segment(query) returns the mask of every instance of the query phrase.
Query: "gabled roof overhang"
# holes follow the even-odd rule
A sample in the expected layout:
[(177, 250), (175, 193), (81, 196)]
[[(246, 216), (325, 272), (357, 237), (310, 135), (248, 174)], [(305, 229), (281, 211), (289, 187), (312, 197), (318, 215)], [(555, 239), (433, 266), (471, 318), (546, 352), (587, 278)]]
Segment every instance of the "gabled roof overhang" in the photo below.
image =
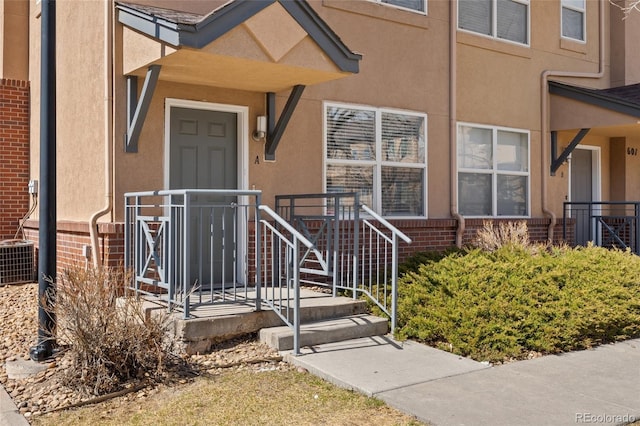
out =
[[(123, 25), (123, 72), (127, 77), (128, 126), (125, 141), (125, 152), (136, 152), (138, 139), (157, 81), (162, 80), (195, 85), (200, 85), (265, 93), (268, 117), (265, 150), (265, 159), (274, 160), (276, 148), (301, 95), (306, 86), (343, 78), (358, 72), (361, 55), (352, 52), (304, 0), (234, 0), (223, 3), (218, 0), (211, 0), (205, 4), (219, 6), (205, 15), (187, 11), (178, 11), (130, 3), (117, 3), (118, 19)], [(291, 93), (279, 120), (275, 122), (275, 93), (290, 89)], [(140, 99), (137, 99), (137, 77), (146, 76)]]
[(175, 11), (130, 3), (117, 3), (118, 19), (125, 27), (123, 37), (123, 63), (125, 75), (143, 76), (150, 65), (162, 65), (161, 80), (263, 92), (276, 92), (290, 89), (296, 85), (312, 85), (345, 77), (358, 72), (361, 55), (352, 52), (305, 1), (279, 0), (236, 0), (224, 4), (206, 15)]

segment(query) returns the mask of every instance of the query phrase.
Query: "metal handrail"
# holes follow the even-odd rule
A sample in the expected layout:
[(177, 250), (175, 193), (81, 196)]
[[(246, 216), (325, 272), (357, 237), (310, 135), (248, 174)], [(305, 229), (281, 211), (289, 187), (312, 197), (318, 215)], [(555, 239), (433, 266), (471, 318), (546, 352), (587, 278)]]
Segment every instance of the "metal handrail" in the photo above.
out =
[(386, 228), (391, 233), (392, 237), (390, 238), (383, 233), (368, 220), (363, 220), (363, 226), (366, 225), (377, 233), (382, 236), (391, 244), (392, 252), (391, 256), (392, 260), (391, 269), (391, 309), (387, 309), (386, 302), (387, 295), (386, 292), (386, 283), (383, 295), (384, 302), (380, 302), (376, 296), (375, 298), (371, 291), (371, 282), (367, 294), (372, 301), (380, 308), (390, 316), (391, 323), (390, 330), (393, 336), (397, 323), (397, 302), (398, 290), (397, 286), (398, 276), (398, 248), (397, 239), (399, 238), (408, 244), (412, 244), (412, 240), (405, 234), (374, 211), (367, 206), (363, 204), (360, 206), (363, 211)]
[(396, 329), (398, 257), (398, 245), (400, 241), (411, 244), (412, 240), (395, 226), (365, 205), (361, 204), (358, 192), (344, 193), (336, 193), (280, 195), (276, 196), (276, 210), (293, 226), (305, 233), (316, 246), (302, 254), (301, 266), (304, 273), (303, 281), (313, 285), (324, 286), (331, 286), (334, 296), (340, 291), (346, 290), (351, 292), (354, 299), (363, 294), (390, 317), (392, 334)]
[[(267, 261), (267, 245), (271, 244), (270, 256), (269, 261), (273, 271), (271, 275), (271, 299), (269, 295), (269, 289), (265, 290), (262, 300), (269, 305), (272, 309), (293, 331), (293, 355), (300, 355), (300, 329), (301, 325), (300, 306), (300, 265), (302, 261), (300, 243), (308, 249), (313, 247), (312, 243), (269, 207), (261, 205), (257, 208), (276, 223), (270, 223), (266, 218), (262, 218), (260, 222), (264, 228), (262, 234), (264, 239), (265, 261)], [(265, 264), (263, 282), (270, 282)], [(280, 268), (281, 264), (284, 257), (284, 279)], [(293, 306), (291, 306), (291, 299), (289, 295), (292, 286), (293, 293)], [(287, 297), (281, 296), (284, 291)], [(276, 297), (276, 288), (278, 292), (278, 297)], [(293, 319), (289, 318), (293, 312)], [(286, 246), (284, 252), (282, 246)]]
[(274, 220), (281, 226), (284, 228), (303, 244), (307, 248), (312, 248), (313, 244), (305, 237), (294, 228), (285, 220), (269, 207), (265, 205), (261, 205), (257, 207), (261, 211), (265, 212)]
[(361, 207), (364, 211), (387, 228), (394, 234), (395, 234), (408, 244), (411, 244), (412, 242), (411, 238), (409, 237), (389, 222), (376, 213), (367, 206), (362, 203)]

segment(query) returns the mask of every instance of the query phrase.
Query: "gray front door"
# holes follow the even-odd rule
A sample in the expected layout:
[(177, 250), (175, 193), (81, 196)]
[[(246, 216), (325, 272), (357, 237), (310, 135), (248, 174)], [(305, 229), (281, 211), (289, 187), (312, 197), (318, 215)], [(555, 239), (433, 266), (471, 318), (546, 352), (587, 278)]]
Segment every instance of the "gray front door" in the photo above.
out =
[[(170, 173), (169, 181), (170, 189), (237, 189), (237, 113), (172, 107), (170, 118)], [(190, 275), (191, 285), (197, 281), (203, 288), (213, 284), (229, 283), (234, 277), (235, 229), (235, 210), (221, 207), (236, 200), (223, 197), (199, 197), (193, 198), (194, 203), (204, 207), (192, 209), (190, 220)]]
[(579, 204), (572, 204), (572, 216), (576, 221), (576, 244), (585, 246), (587, 242), (595, 238), (594, 231), (595, 231), (593, 222), (590, 218), (592, 211), (592, 207), (589, 203), (593, 201), (593, 151), (582, 149), (575, 149), (571, 155), (571, 201)]

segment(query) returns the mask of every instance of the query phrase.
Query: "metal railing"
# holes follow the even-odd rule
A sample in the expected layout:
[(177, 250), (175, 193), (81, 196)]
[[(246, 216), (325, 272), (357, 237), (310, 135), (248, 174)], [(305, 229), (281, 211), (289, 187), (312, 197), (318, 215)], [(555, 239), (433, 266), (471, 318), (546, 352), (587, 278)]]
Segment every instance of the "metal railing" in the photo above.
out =
[(264, 262), (261, 269), (262, 273), (261, 280), (265, 287), (262, 299), (293, 331), (293, 350), (295, 355), (300, 354), (300, 266), (303, 252), (313, 249), (313, 244), (283, 219), (267, 206), (258, 206), (264, 217), (260, 221), (262, 243), (261, 248), (262, 252), (259, 257)]
[(261, 191), (199, 190), (172, 190), (125, 193), (125, 267), (133, 271), (133, 281), (130, 286), (140, 293), (158, 296), (167, 300), (170, 310), (176, 307), (182, 307), (184, 318), (188, 318), (192, 307), (198, 304), (207, 304), (246, 299), (250, 284), (257, 288), (256, 305), (260, 308), (260, 288), (256, 280), (260, 275), (260, 263), (257, 258), (250, 265), (250, 241), (254, 241), (258, 253), (260, 243), (259, 232)]
[(601, 247), (628, 249), (636, 254), (640, 254), (640, 202), (565, 202), (563, 212), (563, 239), (567, 240), (571, 236), (576, 245), (585, 245), (589, 242)]
[(364, 295), (390, 317), (392, 334), (396, 328), (398, 261), (398, 248), (400, 240), (411, 244), (411, 239), (365, 205), (361, 205), (358, 193), (327, 193), (323, 194), (309, 194), (281, 195), (276, 197), (276, 212), (315, 245), (307, 250), (301, 260), (302, 283), (330, 287), (334, 296), (340, 291), (349, 290), (355, 299), (360, 295)]
[[(360, 207), (370, 218), (363, 218), (361, 222), (360, 245), (362, 252), (360, 259), (359, 266), (361, 277), (358, 290), (369, 297), (378, 307), (390, 317), (392, 334), (394, 333), (397, 323), (397, 306), (398, 252), (399, 239), (408, 244), (412, 242), (410, 238), (365, 205)], [(378, 223), (376, 227), (374, 220)]]
[[(399, 240), (412, 243), (408, 237), (369, 208), (359, 203), (358, 193), (279, 196), (276, 201), (277, 212), (261, 204), (261, 191), (193, 190), (177, 190), (134, 192), (125, 194), (125, 267), (133, 271), (131, 286), (138, 293), (156, 296), (167, 302), (169, 310), (181, 307), (185, 320), (196, 306), (227, 302), (254, 302), (258, 311), (265, 302), (294, 332), (294, 354), (300, 352), (300, 283), (332, 287), (334, 295), (343, 290), (351, 291), (354, 298), (364, 294), (391, 318), (391, 333), (396, 328), (398, 252)], [(250, 288), (255, 290), (255, 296), (249, 296)]]

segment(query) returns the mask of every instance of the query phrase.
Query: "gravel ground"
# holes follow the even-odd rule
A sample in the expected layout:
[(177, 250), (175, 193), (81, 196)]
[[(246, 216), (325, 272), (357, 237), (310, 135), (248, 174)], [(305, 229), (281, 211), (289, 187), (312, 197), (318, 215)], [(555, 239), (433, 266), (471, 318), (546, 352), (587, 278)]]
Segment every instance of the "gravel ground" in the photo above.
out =
[[(257, 342), (254, 336), (247, 336), (222, 343), (216, 346), (211, 353), (202, 355), (182, 356), (187, 363), (188, 369), (167, 374), (162, 382), (147, 385), (143, 389), (128, 393), (121, 397), (139, 400), (175, 384), (184, 384), (200, 373), (218, 373), (229, 368), (261, 370), (266, 368), (283, 370), (293, 368), (281, 360), (276, 351), (265, 345)], [(62, 352), (55, 355), (53, 360), (46, 363), (47, 369), (26, 379), (8, 379), (4, 361), (0, 370), (0, 383), (11, 396), (21, 413), (28, 418), (94, 400), (95, 396), (83, 395), (64, 385), (63, 380), (64, 369), (69, 363), (65, 358), (65, 354)], [(20, 358), (29, 359), (29, 348), (35, 345), (37, 338), (37, 316), (38, 284), (31, 284), (0, 286), (0, 359), (6, 361), (14, 361)], [(131, 383), (131, 389), (135, 389), (139, 383)]]

